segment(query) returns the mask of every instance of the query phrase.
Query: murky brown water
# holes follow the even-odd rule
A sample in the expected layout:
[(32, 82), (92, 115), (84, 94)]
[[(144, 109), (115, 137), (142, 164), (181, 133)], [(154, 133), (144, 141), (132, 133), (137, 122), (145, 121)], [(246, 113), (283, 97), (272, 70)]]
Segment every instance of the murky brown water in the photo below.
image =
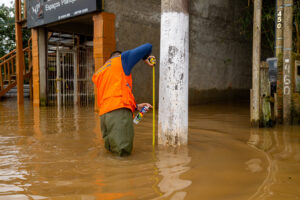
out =
[(249, 125), (248, 105), (209, 105), (190, 108), (189, 133), (189, 144), (187, 148), (175, 149), (168, 149), (157, 147), (153, 152), (152, 145), (152, 127), (151, 114), (147, 114), (136, 130), (134, 151), (131, 157), (120, 158), (110, 154), (104, 149), (101, 137), (99, 117), (94, 113), (92, 108), (66, 108), (58, 110), (57, 108), (33, 108), (28, 101), (23, 108), (18, 108), (15, 99), (7, 99), (0, 102), (0, 200), (33, 199), (48, 199), (59, 200), (63, 199), (88, 200), (102, 199), (106, 200), (156, 199), (188, 200), (192, 199), (225, 200), (262, 199), (283, 200), (300, 198), (300, 127), (294, 127), (259, 130), (250, 130)]

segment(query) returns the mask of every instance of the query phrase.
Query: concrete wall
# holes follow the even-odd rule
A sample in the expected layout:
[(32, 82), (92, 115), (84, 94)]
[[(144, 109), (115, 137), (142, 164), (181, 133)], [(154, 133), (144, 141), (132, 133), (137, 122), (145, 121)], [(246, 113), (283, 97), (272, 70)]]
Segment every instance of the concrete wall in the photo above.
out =
[[(190, 104), (198, 104), (213, 101), (220, 101), (248, 99), (251, 85), (251, 54), (252, 45), (240, 36), (237, 23), (239, 18), (240, 8), (247, 6), (248, 1), (232, 0), (190, 0), (190, 50), (189, 83), (189, 98)], [(110, 0), (105, 2), (105, 11), (114, 13), (116, 16), (116, 35), (117, 49), (124, 50), (134, 48), (139, 45), (148, 42), (153, 43), (153, 54), (158, 57), (159, 56), (160, 34), (160, 0), (149, 0), (145, 1), (127, 0)], [(152, 91), (152, 70), (141, 62), (134, 69), (132, 73), (133, 75), (134, 93), (138, 102), (145, 101), (151, 101)], [(157, 82), (156, 85), (158, 90), (158, 81), (159, 65), (156, 71)]]

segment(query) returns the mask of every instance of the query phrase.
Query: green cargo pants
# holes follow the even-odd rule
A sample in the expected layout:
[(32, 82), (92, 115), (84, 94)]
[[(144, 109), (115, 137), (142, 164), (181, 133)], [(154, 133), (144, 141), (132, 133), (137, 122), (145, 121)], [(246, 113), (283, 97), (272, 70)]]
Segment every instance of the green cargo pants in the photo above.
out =
[(106, 149), (121, 156), (128, 155), (131, 153), (133, 146), (134, 131), (133, 126), (133, 117), (132, 113), (129, 109), (123, 108), (122, 109), (118, 109), (100, 116), (101, 124), (101, 128), (102, 136), (104, 140), (105, 146)]

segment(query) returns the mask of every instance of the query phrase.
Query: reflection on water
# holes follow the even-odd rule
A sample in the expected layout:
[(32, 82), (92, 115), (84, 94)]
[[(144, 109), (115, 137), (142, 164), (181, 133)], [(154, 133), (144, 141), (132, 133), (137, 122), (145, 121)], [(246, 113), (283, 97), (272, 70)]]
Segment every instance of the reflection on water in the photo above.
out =
[(299, 199), (300, 197), (299, 193), (300, 179), (300, 174), (299, 176), (300, 168), (300, 134), (299, 127), (294, 127), (287, 126), (283, 127), (278, 127), (275, 129), (252, 129), (248, 143), (258, 149), (265, 153), (269, 163), (268, 175), (258, 190), (252, 198), (253, 199)]
[(54, 200), (67, 199), (94, 200), (99, 199), (109, 200), (120, 199), (124, 200), (141, 199), (173, 199), (178, 200), (189, 199), (228, 199), (232, 200), (253, 199), (295, 199), (300, 198), (299, 186), (300, 182), (300, 144), (299, 127), (281, 127), (274, 129), (249, 129), (248, 105), (225, 106), (219, 105), (194, 107), (190, 110), (189, 129), (189, 144), (187, 148), (173, 149), (167, 149), (157, 146), (153, 151), (152, 144), (152, 114), (147, 114), (139, 125), (135, 127), (135, 137), (133, 154), (129, 157), (123, 158), (116, 157), (104, 149), (100, 129), (100, 119), (93, 111), (93, 107), (68, 107), (64, 108), (50, 107), (46, 108), (32, 107), (29, 101), (22, 107), (18, 107), (15, 99), (0, 100), (0, 200), (30, 199), (50, 199)]
[(170, 199), (174, 199), (183, 200), (187, 194), (183, 190), (189, 186), (193, 183), (189, 180), (180, 179), (180, 175), (191, 169), (188, 165), (191, 159), (188, 155), (188, 148), (184, 147), (179, 148), (175, 149), (171, 148), (164, 148), (160, 147), (160, 149), (157, 154), (158, 159), (157, 164), (159, 170), (159, 174), (163, 177), (158, 185), (160, 190), (163, 195), (156, 199), (164, 199), (168, 196)]

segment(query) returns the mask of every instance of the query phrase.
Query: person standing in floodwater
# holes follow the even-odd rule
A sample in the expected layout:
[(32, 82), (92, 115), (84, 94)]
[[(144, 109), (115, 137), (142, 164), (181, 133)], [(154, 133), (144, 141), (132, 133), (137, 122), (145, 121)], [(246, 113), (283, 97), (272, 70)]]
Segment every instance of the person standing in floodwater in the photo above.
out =
[(151, 56), (152, 48), (151, 44), (147, 43), (134, 49), (123, 52), (119, 51), (116, 51), (112, 53), (109, 60), (101, 67), (96, 71), (92, 78), (93, 81), (97, 88), (97, 102), (100, 110), (101, 130), (106, 149), (121, 156), (128, 155), (131, 153), (133, 146), (134, 131), (133, 126), (133, 112), (136, 110), (141, 110), (144, 106), (153, 107), (148, 103), (136, 104), (135, 99), (132, 93), (132, 77), (131, 72), (133, 68), (142, 58), (149, 67), (154, 67), (149, 61), (149, 59), (155, 56)]

